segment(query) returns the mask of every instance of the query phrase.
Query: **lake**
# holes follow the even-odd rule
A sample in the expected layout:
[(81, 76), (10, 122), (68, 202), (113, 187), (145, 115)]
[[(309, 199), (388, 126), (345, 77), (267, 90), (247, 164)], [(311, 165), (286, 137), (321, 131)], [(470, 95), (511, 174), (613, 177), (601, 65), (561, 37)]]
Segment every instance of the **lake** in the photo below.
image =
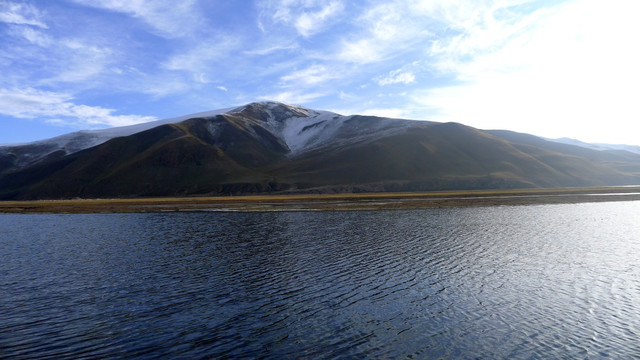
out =
[(479, 207), (384, 211), (223, 213), (217, 212), (122, 214), (0, 214), (0, 358), (302, 358), (598, 358), (628, 358), (640, 355), (640, 201), (575, 204)]

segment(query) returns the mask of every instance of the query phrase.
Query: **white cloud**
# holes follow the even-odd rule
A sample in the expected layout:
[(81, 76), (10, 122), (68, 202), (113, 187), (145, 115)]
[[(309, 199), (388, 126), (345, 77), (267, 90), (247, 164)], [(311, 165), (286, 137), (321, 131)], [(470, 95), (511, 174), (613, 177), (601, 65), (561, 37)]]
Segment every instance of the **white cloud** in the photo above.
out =
[(208, 84), (212, 82), (210, 81), (205, 73), (194, 73), (193, 76), (194, 81), (197, 83), (204, 84)]
[(122, 126), (152, 121), (157, 119), (155, 117), (134, 115), (114, 115), (115, 110), (96, 106), (78, 105), (73, 102), (73, 96), (69, 94), (44, 91), (30, 88), (22, 89), (0, 89), (0, 113), (14, 117), (26, 119), (41, 118), (49, 122), (71, 124), (78, 127), (113, 126)]
[(304, 69), (299, 70), (284, 76), (279, 79), (288, 86), (314, 86), (339, 77), (339, 75), (328, 70), (325, 66), (316, 64)]
[(43, 16), (38, 9), (30, 5), (26, 4), (4, 1), (0, 3), (0, 22), (18, 25), (26, 25), (33, 26), (45, 29), (48, 28), (47, 24), (42, 19)]
[(441, 24), (450, 29), (461, 30), (466, 30), (474, 28), (478, 23), (491, 22), (491, 18), (497, 10), (505, 14), (509, 14), (511, 8), (520, 5), (535, 2), (535, 0), (413, 0), (409, 2), (409, 7), (411, 12), (419, 16), (425, 16), (436, 22)]
[(222, 91), (227, 92), (228, 92), (228, 89), (226, 87), (222, 86), (217, 86), (216, 88)]
[(402, 1), (393, 1), (371, 7), (360, 16), (354, 20), (354, 24), (359, 26), (360, 30), (343, 38), (337, 55), (338, 59), (359, 64), (367, 64), (385, 61), (400, 56), (404, 53), (422, 47), (426, 47), (427, 42), (432, 38), (433, 34), (428, 30), (429, 22), (413, 13), (410, 2)]
[(282, 92), (273, 94), (259, 97), (258, 100), (269, 101), (275, 101), (288, 104), (297, 104), (302, 105), (313, 101), (321, 97), (325, 96), (325, 94), (319, 93), (307, 93), (291, 91)]
[(332, 1), (327, 4), (316, 11), (308, 12), (304, 12), (297, 16), (294, 22), (294, 25), (298, 32), (304, 37), (308, 37), (318, 32), (323, 29), (327, 21), (343, 10), (344, 6), (339, 1)]
[(56, 71), (52, 76), (39, 81), (40, 84), (50, 84), (62, 82), (71, 83), (83, 83), (87, 84), (88, 80), (104, 73), (108, 70), (110, 64), (115, 61), (113, 50), (105, 46), (102, 47), (77, 40), (65, 40), (59, 40), (55, 44), (57, 48), (49, 55), (55, 55), (52, 62), (56, 67)]
[(414, 94), (414, 101), (437, 114), (436, 120), (457, 121), (481, 128), (503, 128), (551, 137), (571, 136), (587, 141), (638, 143), (637, 137), (640, 114), (634, 94), (640, 80), (640, 50), (634, 45), (636, 34), (640, 33), (640, 26), (635, 17), (640, 4), (618, 1), (604, 3), (597, 1), (584, 0), (526, 14), (515, 14), (503, 9), (493, 7), (476, 21), (473, 12), (469, 12), (469, 19), (459, 18), (452, 22), (462, 29), (462, 35), (443, 39), (432, 48), (437, 61), (434, 66), (445, 74), (454, 75), (459, 81), (456, 85), (425, 90)]
[(409, 84), (415, 82), (415, 76), (412, 72), (399, 69), (390, 72), (387, 76), (378, 79), (378, 85), (382, 86), (400, 83)]
[(0, 57), (4, 58), (5, 62), (1, 64), (2, 70), (6, 75), (1, 86), (9, 86), (6, 84), (29, 83), (33, 86), (56, 86), (62, 83), (72, 83), (77, 86), (86, 88), (96, 85), (91, 81), (105, 74), (112, 64), (120, 60), (112, 49), (100, 39), (96, 39), (81, 33), (82, 38), (75, 33), (68, 36), (54, 28), (45, 30), (31, 26), (11, 26), (5, 33), (7, 37), (7, 46), (3, 48)]
[(342, 60), (362, 64), (381, 61), (386, 55), (386, 51), (382, 48), (381, 44), (373, 39), (365, 38), (357, 40), (344, 41), (340, 52), (337, 57)]
[(373, 108), (369, 109), (365, 109), (357, 114), (364, 115), (368, 115), (381, 117), (396, 118), (401, 118), (407, 115), (406, 109), (398, 108)]
[(21, 36), (32, 44), (42, 47), (47, 47), (53, 44), (53, 41), (51, 37), (41, 31), (36, 30), (30, 27), (25, 27), (18, 30), (20, 36)]
[(245, 50), (243, 53), (247, 55), (256, 56), (254, 55), (261, 56), (268, 55), (280, 51), (284, 51), (297, 49), (298, 45), (291, 43), (283, 45), (271, 45), (267, 47), (256, 49), (249, 50)]
[[(459, 78), (463, 78), (468, 73), (462, 71), (461, 66), (475, 61), (481, 57), (501, 52), (507, 46), (528, 41), (532, 37), (536, 35), (543, 21), (553, 11), (543, 8), (530, 13), (521, 13), (509, 9), (513, 6), (526, 1), (517, 0), (511, 1), (497, 1), (470, 2), (464, 1), (440, 2), (421, 2), (423, 14), (431, 19), (440, 21), (450, 35), (445, 34), (434, 40), (429, 48), (428, 55), (434, 59), (433, 67), (445, 73), (450, 72), (457, 72)], [(494, 59), (500, 62), (487, 64), (500, 71), (511, 70), (513, 66), (507, 58)], [(469, 73), (473, 74), (475, 70), (471, 69)]]

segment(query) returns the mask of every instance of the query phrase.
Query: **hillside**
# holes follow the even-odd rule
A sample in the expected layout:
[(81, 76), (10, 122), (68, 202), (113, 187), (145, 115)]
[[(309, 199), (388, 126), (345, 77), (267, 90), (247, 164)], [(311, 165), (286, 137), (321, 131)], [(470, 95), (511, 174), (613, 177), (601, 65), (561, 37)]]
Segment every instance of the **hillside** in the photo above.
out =
[(623, 185), (640, 183), (640, 155), (624, 151), (601, 151), (549, 141), (534, 136), (506, 131), (483, 131), (456, 123), (440, 123), (361, 116), (346, 116), (276, 103), (252, 103), (241, 107), (163, 121), (132, 129), (72, 133), (60, 138), (12, 147), (0, 147), (0, 199), (33, 199), (216, 195), (286, 192), (323, 192), (405, 191), (457, 189), (499, 189)]

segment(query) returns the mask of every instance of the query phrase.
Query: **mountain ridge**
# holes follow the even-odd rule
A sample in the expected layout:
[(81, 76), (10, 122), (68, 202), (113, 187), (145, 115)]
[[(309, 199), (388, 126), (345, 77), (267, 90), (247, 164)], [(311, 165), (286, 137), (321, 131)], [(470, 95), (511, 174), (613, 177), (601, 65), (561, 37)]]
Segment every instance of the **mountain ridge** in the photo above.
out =
[(457, 123), (443, 123), (354, 115), (345, 116), (330, 112), (272, 102), (259, 102), (237, 107), (159, 121), (131, 133), (131, 129), (106, 129), (116, 136), (90, 147), (91, 141), (107, 133), (76, 133), (60, 140), (0, 148), (0, 199), (47, 199), (81, 197), (128, 197), (295, 192), (413, 191), (463, 189), (481, 189), (629, 185), (640, 183), (640, 155), (621, 151), (600, 151), (549, 141), (535, 136), (502, 130), (484, 131)]

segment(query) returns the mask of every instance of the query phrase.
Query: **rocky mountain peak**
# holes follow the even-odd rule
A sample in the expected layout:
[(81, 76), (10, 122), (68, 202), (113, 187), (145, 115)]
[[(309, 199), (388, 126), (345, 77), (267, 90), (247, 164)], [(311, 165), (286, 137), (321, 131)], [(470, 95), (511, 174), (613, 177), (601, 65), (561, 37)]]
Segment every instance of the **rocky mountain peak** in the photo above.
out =
[(250, 118), (256, 119), (266, 123), (278, 122), (282, 122), (293, 117), (308, 117), (313, 115), (314, 111), (297, 105), (289, 105), (277, 102), (269, 101), (263, 102), (254, 102), (229, 111), (229, 114), (236, 114)]

